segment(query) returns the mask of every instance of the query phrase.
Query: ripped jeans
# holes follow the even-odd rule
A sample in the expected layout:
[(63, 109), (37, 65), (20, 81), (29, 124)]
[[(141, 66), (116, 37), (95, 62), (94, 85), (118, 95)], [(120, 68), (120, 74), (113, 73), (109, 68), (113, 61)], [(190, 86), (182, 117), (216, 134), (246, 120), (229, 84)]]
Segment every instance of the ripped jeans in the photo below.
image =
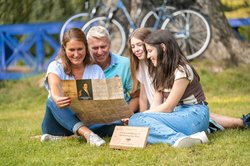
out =
[(162, 113), (158, 112), (140, 113), (135, 114), (130, 118), (129, 122), (129, 126), (134, 126), (149, 127), (150, 129), (147, 142), (152, 144), (155, 143), (166, 143), (172, 145), (176, 142), (175, 141), (182, 137), (188, 136), (195, 133), (203, 131), (207, 131), (209, 123), (209, 110), (207, 106), (200, 104), (194, 105), (184, 105), (178, 106), (170, 113)]

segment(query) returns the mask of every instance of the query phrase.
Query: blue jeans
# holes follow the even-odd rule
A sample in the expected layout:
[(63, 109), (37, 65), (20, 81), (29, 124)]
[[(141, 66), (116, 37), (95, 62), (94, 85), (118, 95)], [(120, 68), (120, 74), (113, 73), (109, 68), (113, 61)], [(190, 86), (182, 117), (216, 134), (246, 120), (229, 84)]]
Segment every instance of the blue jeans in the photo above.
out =
[(198, 104), (196, 105), (184, 105), (178, 106), (170, 113), (141, 113), (134, 114), (129, 121), (129, 126), (140, 126), (149, 127), (150, 129), (147, 142), (152, 144), (155, 143), (166, 143), (172, 145), (180, 138), (202, 131), (207, 131), (209, 123), (209, 111), (207, 106)]
[[(69, 136), (75, 134), (77, 134), (77, 130), (84, 125), (76, 115), (70, 108), (66, 108), (60, 109), (51, 98), (48, 98), (46, 105), (46, 110), (44, 118), (42, 124), (42, 133), (45, 134), (49, 134), (59, 136)], [(115, 126), (124, 124), (120, 121), (116, 121), (110, 124), (95, 124), (87, 126), (88, 128), (97, 134), (102, 137), (107, 136), (112, 136)]]

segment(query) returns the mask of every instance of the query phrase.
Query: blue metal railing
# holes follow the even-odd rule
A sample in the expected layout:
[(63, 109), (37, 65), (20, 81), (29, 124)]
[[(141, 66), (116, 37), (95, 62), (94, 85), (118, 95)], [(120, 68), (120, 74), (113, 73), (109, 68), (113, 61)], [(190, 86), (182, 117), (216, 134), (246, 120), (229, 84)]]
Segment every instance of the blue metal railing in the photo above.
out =
[[(46, 71), (46, 69), (48, 64), (54, 59), (58, 52), (60, 46), (58, 36), (60, 32), (61, 27), (63, 23), (56, 22), (54, 23), (25, 24), (3, 25), (0, 26), (0, 76), (0, 80), (7, 79), (19, 79), (24, 76)], [(51, 56), (46, 58), (45, 51), (45, 47), (50, 47), (53, 52)], [(23, 64), (18, 66), (28, 68), (29, 72), (24, 72), (17, 69), (18, 64)]]

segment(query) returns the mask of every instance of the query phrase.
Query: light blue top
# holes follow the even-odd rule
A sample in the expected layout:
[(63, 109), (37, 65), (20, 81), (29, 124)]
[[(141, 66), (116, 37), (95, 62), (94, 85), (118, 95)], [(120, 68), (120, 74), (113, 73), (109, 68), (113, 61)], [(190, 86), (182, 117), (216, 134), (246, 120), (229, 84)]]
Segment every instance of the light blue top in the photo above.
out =
[[(45, 87), (49, 93), (49, 98), (50, 96), (50, 89), (48, 83), (48, 75), (49, 73), (53, 73), (57, 75), (60, 79), (61, 80), (75, 80), (74, 76), (70, 76), (65, 73), (64, 70), (62, 63), (61, 64), (60, 60), (56, 60), (52, 62), (51, 62), (48, 67), (44, 84), (45, 86)], [(103, 71), (98, 65), (94, 64), (92, 65), (88, 65), (86, 66), (83, 74), (82, 79), (105, 79), (105, 77)]]
[(130, 67), (130, 63), (128, 58), (126, 57), (121, 56), (110, 53), (111, 58), (111, 62), (109, 67), (104, 70), (104, 74), (106, 78), (106, 79), (116, 77), (120, 77), (122, 81), (124, 93), (124, 95), (126, 102), (129, 102), (130, 100), (130, 94), (132, 90), (132, 80)]

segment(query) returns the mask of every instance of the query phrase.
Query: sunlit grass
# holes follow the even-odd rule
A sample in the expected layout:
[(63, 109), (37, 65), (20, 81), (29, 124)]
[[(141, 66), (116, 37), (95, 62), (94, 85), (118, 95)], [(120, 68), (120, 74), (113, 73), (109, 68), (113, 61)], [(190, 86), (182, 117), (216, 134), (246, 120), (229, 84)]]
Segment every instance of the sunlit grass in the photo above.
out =
[(248, 0), (220, 0), (222, 4), (229, 6), (233, 8), (238, 8), (242, 6), (250, 5), (250, 1)]
[(250, 17), (250, 1), (248, 0), (220, 0), (221, 2), (224, 6), (225, 14), (227, 18), (246, 18)]
[(246, 8), (244, 8), (236, 10), (229, 12), (225, 12), (226, 17), (229, 18), (249, 18), (250, 16), (250, 7)]
[[(109, 149), (108, 145), (100, 148), (92, 147), (88, 146), (85, 140), (73, 139), (51, 142), (40, 143), (39, 139), (36, 139), (30, 137), (41, 134), (41, 125), (43, 117), (47, 93), (44, 88), (40, 86), (42, 75), (35, 77), (19, 81), (0, 81), (0, 165), (123, 165), (144, 165), (158, 165), (162, 166), (169, 165), (248, 165), (248, 161), (250, 154), (250, 130), (243, 130), (233, 129), (208, 135), (210, 143), (196, 146), (188, 149), (175, 149), (165, 144), (149, 145), (144, 149), (118, 150)], [(225, 70), (218, 72), (214, 72), (213, 66), (205, 61), (198, 61), (192, 62), (200, 75), (202, 84), (209, 103), (210, 111), (235, 117), (240, 117), (244, 114), (248, 113), (250, 109), (250, 90), (249, 86), (250, 78), (250, 67), (246, 65)], [(108, 143), (111, 138), (105, 138)]]

